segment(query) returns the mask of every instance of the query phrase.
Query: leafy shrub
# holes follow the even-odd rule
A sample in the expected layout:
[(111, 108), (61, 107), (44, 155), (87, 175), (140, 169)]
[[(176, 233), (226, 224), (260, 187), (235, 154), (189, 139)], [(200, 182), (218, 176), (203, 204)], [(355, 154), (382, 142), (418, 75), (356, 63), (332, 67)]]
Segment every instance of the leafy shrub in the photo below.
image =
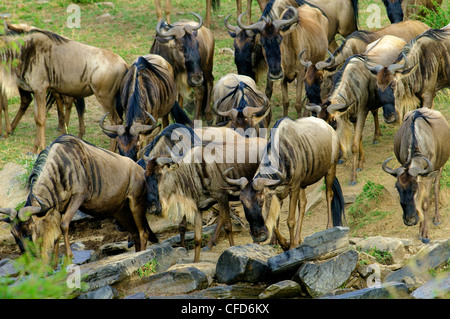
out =
[(431, 27), (431, 28), (438, 29), (445, 27), (450, 21), (450, 5), (444, 3), (440, 6), (438, 6), (436, 1), (432, 1), (435, 7), (434, 9), (429, 9), (425, 7), (421, 6), (421, 10), (426, 16), (413, 15), (413, 19), (419, 20), (425, 23)]

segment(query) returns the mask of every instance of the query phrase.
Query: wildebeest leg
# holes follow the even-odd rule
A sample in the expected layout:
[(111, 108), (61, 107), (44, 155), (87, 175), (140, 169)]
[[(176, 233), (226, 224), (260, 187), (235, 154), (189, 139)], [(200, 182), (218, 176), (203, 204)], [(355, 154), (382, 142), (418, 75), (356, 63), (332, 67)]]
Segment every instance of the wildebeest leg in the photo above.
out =
[(214, 78), (205, 78), (205, 89), (204, 96), (202, 102), (202, 106), (205, 118), (208, 124), (212, 123), (214, 119), (212, 112), (211, 105), (211, 94), (214, 84)]
[(33, 151), (34, 153), (38, 153), (44, 149), (46, 144), (45, 143), (45, 136), (46, 114), (46, 90), (41, 91), (35, 91), (34, 94), (35, 102), (34, 117), (36, 125), (36, 138)]
[(177, 100), (179, 105), (183, 110), (184, 108), (183, 104), (184, 100), (183, 102), (183, 97), (180, 93), (178, 96), (178, 100)]
[(298, 205), (299, 213), (296, 228), (295, 242), (295, 246), (298, 246), (301, 242), (301, 234), (302, 224), (307, 202), (306, 193), (304, 188), (300, 188), (299, 195)]
[(270, 80), (268, 76), (267, 75), (267, 79), (265, 93), (266, 96), (269, 100), (270, 102), (272, 94), (273, 90), (273, 81)]
[(63, 234), (66, 251), (66, 255), (71, 258), (74, 257), (70, 247), (69, 236), (69, 226), (72, 219), (75, 214), (84, 201), (85, 197), (81, 195), (74, 195), (70, 200), (65, 212), (62, 218), (60, 225), (62, 234)]
[(297, 205), (297, 204), (299, 197), (299, 189), (291, 189), (290, 191), (289, 208), (288, 218), (287, 222), (289, 231), (290, 238), (289, 249), (295, 248), (295, 237), (296, 223), (295, 216)]
[(288, 82), (283, 79), (281, 83), (282, 97), (283, 112), (283, 116), (286, 117), (288, 116), (289, 103), (288, 90)]
[(230, 207), (228, 201), (226, 200), (227, 201), (219, 202), (219, 205), (220, 217), (223, 221), (223, 226), (229, 242), (230, 246), (234, 246), (234, 242), (232, 232), (232, 227), (230, 211)]
[[(296, 76), (297, 81), (296, 90), (296, 94), (295, 107), (299, 118), (302, 117), (303, 99), (302, 98), (304, 83), (305, 68), (303, 66), (300, 71), (297, 74), (297, 78)], [(307, 113), (306, 113), (303, 116), (307, 116)], [(310, 111), (308, 111), (305, 109), (306, 112)]]
[(200, 256), (202, 237), (202, 214), (200, 210), (195, 211), (194, 222), (194, 247), (195, 245), (194, 252), (194, 261), (195, 263), (199, 262)]
[(382, 135), (380, 128), (379, 123), (378, 109), (374, 109), (376, 110), (371, 110), (374, 120), (374, 131), (373, 144), (378, 144)]
[(187, 227), (187, 222), (186, 215), (184, 215), (180, 223), (179, 224), (180, 242), (180, 246), (186, 248), (185, 241), (185, 235)]
[(202, 105), (205, 93), (205, 88), (202, 84), (202, 86), (197, 87), (194, 89), (195, 99), (195, 109), (194, 120), (201, 120), (202, 118)]
[[(147, 245), (147, 241), (149, 240), (156, 243), (159, 241), (156, 236), (151, 229), (145, 216), (146, 210), (147, 210), (146, 203), (141, 201), (137, 200), (137, 198), (142, 198), (142, 196), (135, 197), (131, 196), (129, 199), (129, 206), (134, 222), (133, 228), (137, 228), (139, 239), (139, 246), (135, 240), (136, 246), (136, 251), (146, 250)], [(129, 223), (131, 224), (131, 220)]]
[(432, 92), (427, 91), (422, 94), (422, 107), (426, 107), (432, 109), (433, 107), (433, 101), (436, 94), (433, 92)]
[(211, 16), (212, 4), (212, 0), (205, 0), (206, 2), (206, 10), (205, 14), (204, 25), (208, 28), (212, 27), (211, 26)]
[(356, 185), (357, 181), (357, 170), (362, 168), (362, 164), (364, 160), (364, 155), (362, 147), (362, 134), (366, 117), (367, 116), (367, 112), (364, 114), (358, 114), (356, 125), (355, 124), (354, 136), (352, 144), (352, 155), (353, 159), (352, 166), (352, 170), (349, 183), (349, 186)]
[(11, 128), (9, 120), (8, 109), (8, 103), (7, 98), (3, 91), (1, 87), (0, 88), (0, 134), (1, 136), (3, 132), (1, 116), (3, 112), (5, 116), (5, 127), (6, 131), (5, 136), (6, 138), (8, 136), (8, 132), (11, 131)]
[(7, 130), (7, 133), (12, 133), (20, 121), (22, 117), (28, 108), (30, 104), (33, 100), (33, 97), (31, 93), (23, 90), (19, 88), (19, 90), (21, 102), (18, 112), (13, 120), (11, 124), (11, 128), (9, 132)]
[(435, 211), (434, 220), (433, 218), (434, 225), (438, 225), (441, 224), (440, 219), (439, 208), (439, 204), (440, 184), (440, 180), (443, 172), (443, 168), (442, 166), (437, 176), (435, 177), (434, 182), (434, 186), (435, 206)]
[(420, 221), (419, 230), (419, 236), (423, 243), (429, 243), (430, 241), (428, 234), (428, 220), (427, 216), (428, 216), (429, 197), (431, 189), (433, 178), (423, 177), (421, 185), (419, 185), (420, 189), (419, 188), (418, 201), (419, 205), (416, 204), (416, 210)]
[(57, 107), (58, 121), (58, 128), (60, 131), (60, 135), (65, 134), (67, 134), (66, 123), (67, 119), (66, 121), (65, 115), (64, 106), (61, 95), (57, 93), (54, 93), (56, 103)]
[(169, 124), (169, 114), (167, 114), (163, 116), (162, 120), (163, 128), (166, 128)]

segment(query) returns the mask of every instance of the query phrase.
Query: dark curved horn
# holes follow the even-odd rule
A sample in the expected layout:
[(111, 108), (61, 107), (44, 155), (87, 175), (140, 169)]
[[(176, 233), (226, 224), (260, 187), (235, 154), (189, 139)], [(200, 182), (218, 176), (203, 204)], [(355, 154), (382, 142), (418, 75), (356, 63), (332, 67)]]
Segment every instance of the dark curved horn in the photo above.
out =
[(327, 52), (330, 57), (330, 61), (329, 62), (323, 61), (318, 62), (315, 66), (317, 70), (321, 70), (326, 68), (329, 67), (333, 66), (335, 62), (335, 58), (332, 52), (327, 49)]
[(263, 189), (265, 187), (275, 186), (281, 183), (281, 179), (275, 179), (261, 178), (257, 178), (253, 180), (252, 185), (255, 190), (259, 191)]
[(327, 107), (327, 111), (331, 114), (335, 113), (334, 112), (349, 108), (352, 104), (356, 103), (355, 101), (352, 103), (350, 105), (347, 99), (347, 98), (340, 93), (337, 94), (342, 97), (345, 101), (345, 103), (343, 104), (331, 104), (331, 105)]
[(393, 169), (387, 166), (387, 163), (393, 159), (395, 157), (393, 156), (384, 161), (382, 165), (382, 169), (387, 173), (393, 175), (391, 176), (397, 177), (399, 174), (400, 170), (398, 170), (402, 167), (396, 168), (398, 169)]
[(264, 110), (265, 112), (269, 107), (269, 102), (268, 98), (264, 95), (262, 97), (264, 101), (262, 106), (258, 107), (252, 107), (248, 106), (244, 108), (243, 113), (244, 116), (246, 117), (250, 117), (257, 113), (258, 113)]
[(306, 61), (302, 59), (302, 56), (306, 50), (305, 48), (304, 50), (302, 50), (298, 57), (298, 60), (299, 58), (301, 64), (307, 69), (312, 65), (312, 62), (310, 61)]
[(99, 122), (99, 125), (102, 130), (106, 133), (110, 133), (119, 135), (123, 135), (123, 134), (125, 130), (123, 125), (106, 126), (104, 125), (104, 121), (108, 115), (110, 113), (106, 113), (101, 119)]
[(229, 29), (231, 31), (235, 32), (236, 34), (240, 32), (241, 30), (242, 29), (237, 26), (235, 26), (231, 25), (228, 21), (230, 19), (228, 18), (232, 15), (230, 14), (226, 16), (224, 20), (224, 24), (228, 30)]
[(429, 159), (427, 157), (423, 156), (421, 157), (426, 160), (427, 164), (427, 169), (419, 168), (411, 168), (408, 170), (410, 175), (414, 176), (412, 177), (416, 177), (419, 175), (425, 175), (433, 171), (433, 165)]
[(407, 58), (403, 51), (402, 54), (403, 58), (405, 61), (405, 63), (403, 64), (391, 64), (387, 69), (393, 74), (398, 71), (406, 68), (407, 64)]
[(315, 104), (311, 104), (309, 105), (305, 104), (304, 106), (307, 110), (315, 112), (317, 114), (319, 114), (320, 113), (322, 109), (320, 105)]
[(239, 186), (241, 190), (245, 188), (245, 187), (248, 183), (248, 181), (246, 177), (242, 177), (238, 179), (232, 179), (227, 176), (227, 174), (235, 167), (230, 167), (222, 173), (223, 176), (225, 180), (228, 184), (233, 185)]
[(15, 209), (11, 208), (0, 208), (0, 213), (6, 215), (10, 216), (9, 217), (2, 219), (0, 219), (0, 221), (7, 222), (11, 222), (17, 217), (18, 213)]
[(232, 108), (230, 110), (226, 111), (219, 111), (217, 108), (219, 104), (223, 102), (224, 98), (220, 98), (216, 100), (211, 109), (215, 114), (221, 116), (225, 117), (229, 117), (236, 118), (238, 113), (238, 112), (236, 109)]
[[(185, 27), (185, 28), (186, 32), (191, 33), (201, 28), (203, 24), (203, 19), (199, 14), (192, 12), (189, 13), (193, 15), (199, 20), (197, 26), (192, 27), (188, 25), (186, 26)], [(187, 26), (188, 29), (186, 29)]]
[(298, 21), (298, 10), (291, 6), (287, 6), (286, 9), (287, 10), (291, 10), (294, 12), (294, 16), (292, 18), (285, 20), (287, 19), (278, 19), (272, 22), (276, 29), (281, 29), (282, 27), (289, 26)]
[(150, 118), (151, 124), (149, 125), (137, 124), (133, 124), (130, 129), (130, 134), (134, 136), (138, 136), (140, 134), (145, 134), (151, 132), (157, 126), (157, 122), (155, 119), (149, 112), (145, 111), (145, 112), (148, 116)]
[(247, 13), (248, 12), (244, 12), (239, 15), (237, 19), (237, 23), (240, 28), (244, 30), (249, 30), (254, 31), (252, 30), (260, 31), (264, 28), (267, 22), (266, 21), (266, 20), (259, 21), (255, 23), (248, 26), (244, 24), (243, 23), (241, 20), (243, 15), (246, 15)]
[(161, 27), (161, 26), (164, 21), (164, 19), (161, 19), (158, 23), (156, 27), (156, 32), (157, 36), (164, 38), (168, 38), (172, 37), (179, 38), (183, 37), (185, 33), (185, 31), (182, 27), (176, 26), (171, 28), (167, 31), (163, 30)]
[(378, 65), (372, 66), (368, 65), (367, 57), (366, 59), (365, 57), (364, 62), (364, 66), (370, 71), (375, 74), (377, 74), (385, 67), (382, 65)]

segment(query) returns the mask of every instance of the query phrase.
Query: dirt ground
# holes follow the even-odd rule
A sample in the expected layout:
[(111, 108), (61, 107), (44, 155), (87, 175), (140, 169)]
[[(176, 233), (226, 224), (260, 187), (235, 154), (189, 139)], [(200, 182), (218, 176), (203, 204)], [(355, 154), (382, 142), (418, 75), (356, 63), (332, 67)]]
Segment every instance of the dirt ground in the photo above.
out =
[[(350, 187), (348, 183), (351, 166), (349, 162), (339, 165), (337, 171), (337, 176), (340, 182), (345, 197), (352, 201), (368, 181), (385, 186), (385, 190), (382, 196), (367, 209), (367, 213), (375, 209), (383, 212), (387, 212), (385, 217), (373, 222), (369, 222), (358, 230), (350, 229), (350, 235), (355, 237), (376, 236), (407, 238), (419, 243), (418, 234), (418, 225), (410, 227), (404, 225), (402, 219), (402, 213), (398, 198), (398, 193), (394, 187), (395, 179), (381, 170), (381, 165), (384, 160), (393, 155), (392, 134), (384, 134), (378, 144), (372, 144), (373, 130), (373, 120), (369, 118), (364, 130), (364, 147), (366, 159), (363, 170), (358, 173), (358, 184)], [(117, 230), (114, 222), (110, 220), (96, 221), (91, 220), (82, 222), (71, 228), (71, 242), (80, 241), (84, 243), (88, 249), (94, 249), (99, 253), (98, 248), (107, 243), (126, 240), (128, 235)], [(17, 176), (20, 175), (21, 169), (12, 165), (0, 171), (0, 184), (2, 188), (1, 192), (8, 195), (1, 198), (0, 207), (12, 207), (24, 200), (25, 192), (17, 190)], [(430, 204), (429, 223), (430, 240), (450, 238), (450, 192), (449, 188), (443, 188), (440, 195), (440, 211), (442, 224), (435, 226), (432, 222), (434, 211), (434, 196)], [(320, 230), (325, 230), (327, 222), (326, 204), (322, 190), (321, 199), (306, 212), (302, 232), (302, 238)], [(0, 223), (0, 260), (6, 258), (15, 258), (19, 255), (19, 251), (10, 234), (9, 227), (6, 223)], [(247, 229), (241, 227), (242, 231), (234, 232), (234, 240), (236, 246), (253, 242)], [(280, 223), (282, 232), (286, 237), (288, 233), (286, 222), (288, 206), (287, 199), (283, 204)], [(219, 253), (230, 246), (222, 230), (222, 232), (217, 244), (211, 251)], [(157, 234), (161, 240), (177, 234), (176, 226), (172, 231)], [(317, 191), (324, 182), (320, 181), (318, 183), (307, 188), (307, 194)], [(238, 207), (236, 212), (245, 223), (245, 217)], [(150, 226), (160, 218), (151, 216)], [(350, 204), (346, 205), (347, 214)], [(391, 165), (395, 166), (395, 160), (393, 160)], [(205, 221), (208, 214), (205, 212)]]

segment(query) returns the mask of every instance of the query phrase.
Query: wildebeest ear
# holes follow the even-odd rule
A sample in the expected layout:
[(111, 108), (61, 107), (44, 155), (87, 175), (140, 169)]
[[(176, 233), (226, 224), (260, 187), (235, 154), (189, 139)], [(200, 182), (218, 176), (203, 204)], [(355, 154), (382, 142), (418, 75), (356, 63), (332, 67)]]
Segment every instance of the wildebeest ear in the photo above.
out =
[(289, 34), (295, 30), (298, 24), (298, 22), (291, 24), (288, 28), (284, 27), (281, 29), (280, 30), (280, 34), (283, 36), (285, 36)]
[(233, 31), (228, 30), (228, 34), (233, 38), (237, 37), (236, 36), (236, 32), (231, 32)]
[(420, 64), (417, 64), (413, 66), (414, 67), (408, 68), (397, 73), (401, 75), (401, 77), (405, 77), (408, 76), (414, 72), (415, 72), (419, 65)]

